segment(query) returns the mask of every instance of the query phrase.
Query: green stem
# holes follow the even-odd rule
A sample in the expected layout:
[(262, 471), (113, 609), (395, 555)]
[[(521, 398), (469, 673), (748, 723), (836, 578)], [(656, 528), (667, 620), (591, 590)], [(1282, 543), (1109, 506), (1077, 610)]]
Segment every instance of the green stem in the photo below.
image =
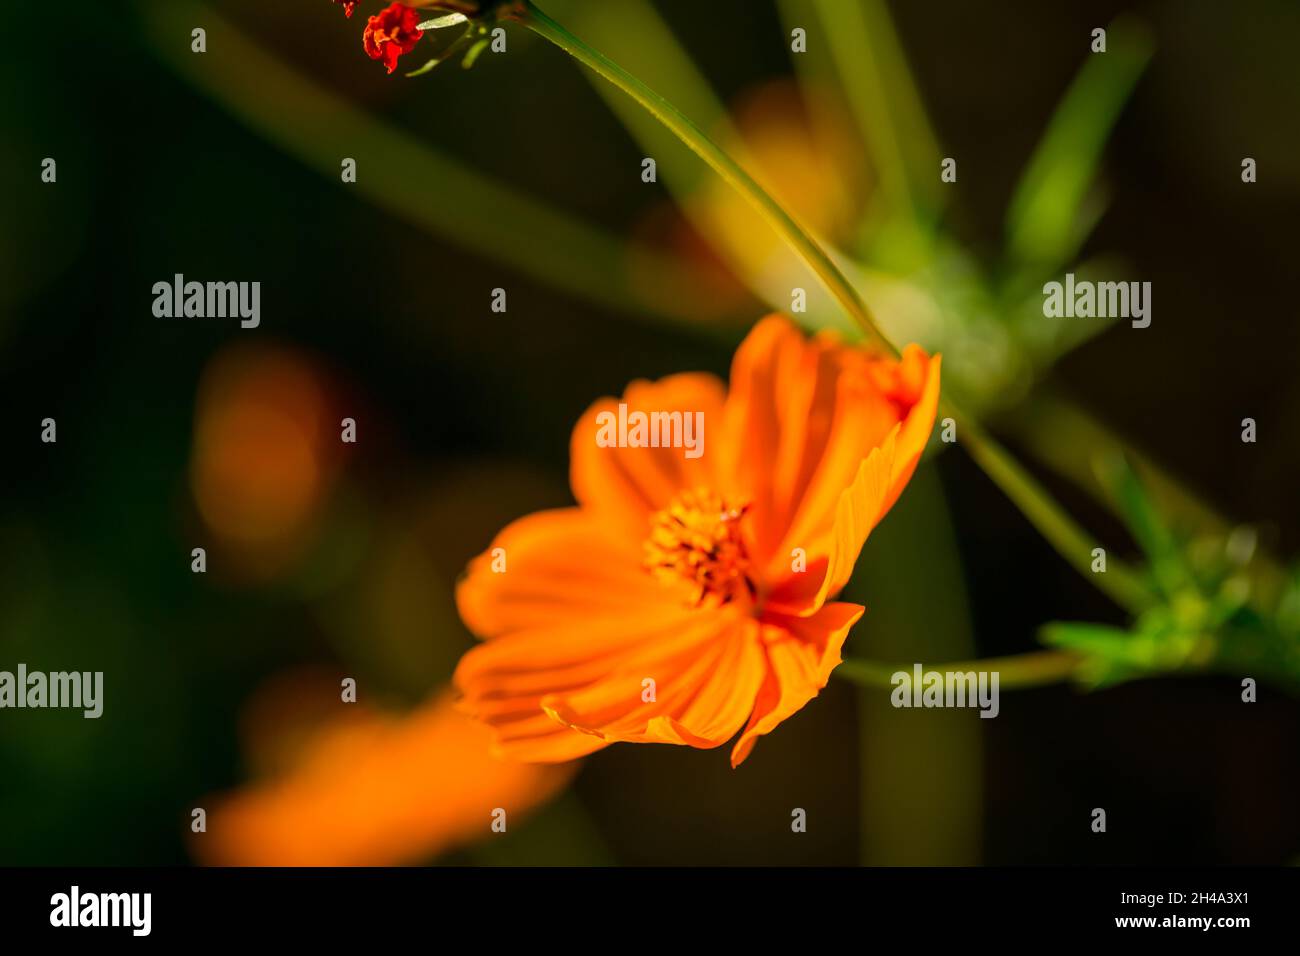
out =
[(516, 17), (528, 28), (554, 44), (622, 90), (638, 102), (745, 198), (774, 228), (778, 233), (808, 264), (869, 338), (896, 356), (899, 352), (880, 331), (868, 307), (855, 288), (819, 243), (734, 160), (671, 103), (607, 57), (572, 34), (529, 0), (523, 0), (522, 11)]
[(1152, 604), (1152, 594), (1138, 573), (1117, 559), (1107, 555), (1106, 571), (1093, 572), (1093, 551), (1097, 544), (1006, 449), (993, 439), (973, 420), (961, 418), (949, 402), (943, 405), (957, 424), (958, 441), (976, 463), (1002, 490), (1062, 557), (1121, 607), (1135, 615)]
[[(1003, 657), (922, 666), (923, 672), (998, 672), (1000, 689), (1027, 688), (1057, 683), (1072, 677), (1081, 659), (1071, 652), (1050, 650)], [(914, 665), (910, 663), (893, 664), (851, 658), (843, 661), (832, 673), (865, 688), (889, 688), (897, 686), (892, 678), (899, 672), (912, 675)]]
[[(561, 26), (529, 0), (522, 0), (512, 15), (531, 30), (551, 42), (631, 96), (742, 195), (767, 220), (790, 247), (807, 262), (872, 342), (896, 357), (900, 351), (880, 330), (864, 300), (820, 244), (779, 204), (744, 169), (663, 96)], [(1130, 612), (1148, 604), (1149, 596), (1137, 575), (1110, 562), (1110, 570), (1102, 574), (1091, 574), (1092, 540), (996, 441), (949, 401), (944, 404), (976, 462), (1030, 520), (1056, 550)]]

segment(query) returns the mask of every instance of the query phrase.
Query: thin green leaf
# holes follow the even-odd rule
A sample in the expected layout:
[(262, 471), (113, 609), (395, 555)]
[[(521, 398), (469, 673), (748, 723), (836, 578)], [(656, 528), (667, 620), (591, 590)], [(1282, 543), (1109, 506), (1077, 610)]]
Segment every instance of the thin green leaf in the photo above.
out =
[(417, 29), (421, 31), (435, 30), (444, 28), (467, 22), (467, 18), (464, 14), (456, 13), (452, 13), (439, 17), (421, 23), (417, 25)]
[(444, 61), (442, 57), (435, 57), (427, 61), (424, 65), (413, 71), (403, 74), (408, 78), (417, 77), (429, 72), (440, 63)]
[(474, 43), (465, 54), (461, 64), (463, 69), (470, 69), (474, 64), (484, 49), (486, 49), (490, 42), (487, 38), (483, 38)]
[(1047, 644), (1072, 650), (1088, 655), (1096, 655), (1120, 658), (1128, 656), (1133, 638), (1127, 630), (1111, 626), (1081, 622), (1053, 622), (1043, 626), (1040, 633), (1042, 640)]
[(1095, 688), (1113, 685), (1136, 676), (1140, 669), (1132, 659), (1134, 650), (1133, 639), (1128, 632), (1110, 626), (1078, 622), (1052, 622), (1040, 628), (1040, 639), (1046, 644), (1076, 652), (1083, 657), (1075, 672), (1076, 680)]
[(1051, 272), (1073, 257), (1095, 223), (1098, 210), (1087, 207), (1086, 197), (1095, 175), (1103, 146), (1153, 51), (1153, 42), (1146, 28), (1131, 17), (1120, 16), (1107, 27), (1107, 52), (1091, 53), (1063, 98), (1019, 183), (1010, 206), (1007, 225), (1009, 253), (1014, 260)]
[(1193, 574), (1179, 543), (1135, 472), (1123, 456), (1113, 455), (1096, 459), (1096, 466), (1099, 478), (1115, 497), (1121, 517), (1148, 559), (1155, 582), (1164, 595), (1172, 596), (1195, 585)]

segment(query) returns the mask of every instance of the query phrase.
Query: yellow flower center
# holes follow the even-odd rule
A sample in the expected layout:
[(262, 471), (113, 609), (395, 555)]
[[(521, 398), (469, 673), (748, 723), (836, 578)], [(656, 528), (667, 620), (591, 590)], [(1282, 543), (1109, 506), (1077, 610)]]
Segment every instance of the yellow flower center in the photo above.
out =
[(650, 534), (644, 544), (644, 566), (661, 581), (671, 584), (686, 582), (694, 589), (693, 605), (726, 603), (742, 593), (754, 594), (753, 586), (745, 575), (749, 562), (739, 524), (748, 506), (732, 507), (717, 494), (705, 488), (680, 493), (668, 506), (653, 516)]

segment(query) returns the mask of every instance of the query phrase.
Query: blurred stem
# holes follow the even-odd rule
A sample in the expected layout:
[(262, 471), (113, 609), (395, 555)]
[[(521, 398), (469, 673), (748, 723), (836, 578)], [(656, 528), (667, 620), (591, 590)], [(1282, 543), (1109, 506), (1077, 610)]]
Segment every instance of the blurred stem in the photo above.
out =
[[(923, 672), (957, 672), (982, 671), (999, 673), (999, 689), (1028, 688), (1058, 683), (1071, 677), (1081, 661), (1079, 655), (1066, 651), (1048, 650), (1009, 656), (922, 666)], [(911, 663), (888, 663), (850, 658), (844, 660), (832, 673), (864, 688), (891, 688), (896, 686), (892, 677), (899, 672), (911, 675), (915, 665)]]
[[(959, 442), (977, 464), (1003, 491), (1040, 532), (1059, 554), (1122, 608), (1135, 615), (1152, 603), (1152, 594), (1137, 572), (1108, 554), (1105, 572), (1092, 572), (1093, 550), (1097, 544), (1007, 450), (994, 440), (974, 420), (965, 420), (958, 427)], [(958, 421), (958, 415), (949, 402), (945, 409)]]
[[(873, 343), (896, 357), (900, 350), (881, 332), (861, 295), (818, 242), (769, 194), (748, 173), (675, 106), (624, 69), (558, 24), (529, 0), (524, 0), (516, 17), (530, 29), (557, 46), (619, 88), (643, 106), (745, 198), (773, 226), (781, 237), (804, 259)], [(1102, 574), (1091, 574), (1091, 553), (1095, 543), (997, 442), (949, 401), (944, 404), (975, 460), (1061, 555), (1125, 608), (1133, 611), (1149, 602), (1148, 593), (1137, 577), (1111, 560), (1111, 569)]]
[[(632, 312), (702, 331), (712, 327), (697, 320), (710, 318), (706, 277), (694, 268), (644, 242), (622, 240), (436, 149), (340, 97), (249, 38), (209, 6), (184, 0), (136, 4), (153, 51), (161, 61), (246, 125), (333, 182), (339, 183), (341, 157), (354, 156), (364, 167), (352, 188), (391, 214), (492, 261), (504, 263), (520, 273), (620, 313)], [(222, 57), (195, 56), (174, 40), (194, 23), (203, 23), (210, 43), (225, 53)]]
[[(983, 722), (950, 710), (919, 722), (892, 705), (889, 694), (869, 686), (855, 689), (859, 722), (859, 828), (861, 863), (872, 865), (972, 865), (981, 861), (985, 764)], [(976, 654), (975, 632), (965, 586), (966, 574), (944, 487), (933, 461), (918, 467), (904, 495), (890, 513), (889, 520), (872, 532), (874, 546), (864, 552), (842, 600), (871, 604), (870, 625), (856, 628), (850, 640), (850, 654), (867, 660), (962, 660)]]
[(899, 215), (918, 221), (936, 205), (936, 186), (939, 182), (939, 154), (935, 138), (884, 0), (844, 3), (837, 0), (811, 0), (823, 26), (826, 43), (863, 140), (871, 151), (885, 192)]
[(699, 127), (662, 96), (601, 53), (572, 34), (529, 0), (524, 0), (523, 9), (517, 16), (525, 26), (557, 46), (622, 90), (643, 106), (737, 191), (771, 224), (782, 238), (803, 258), (871, 340), (880, 347), (896, 355), (898, 351), (879, 330), (869, 309), (855, 288), (818, 242), (733, 159), (707, 136)]
[[(1222, 515), (1142, 451), (1117, 437), (1104, 425), (1067, 396), (1040, 389), (1033, 403), (1022, 407), (1010, 424), (1021, 436), (1026, 448), (1046, 467), (1075, 484), (1112, 512), (1118, 511), (1114, 496), (1106, 493), (1096, 477), (1095, 463), (1101, 457), (1118, 455), (1132, 461), (1172, 524), (1224, 537), (1240, 524)], [(1249, 604), (1262, 614), (1275, 605), (1287, 583), (1286, 571), (1277, 558), (1261, 545), (1255, 552), (1250, 563), (1252, 582)]]

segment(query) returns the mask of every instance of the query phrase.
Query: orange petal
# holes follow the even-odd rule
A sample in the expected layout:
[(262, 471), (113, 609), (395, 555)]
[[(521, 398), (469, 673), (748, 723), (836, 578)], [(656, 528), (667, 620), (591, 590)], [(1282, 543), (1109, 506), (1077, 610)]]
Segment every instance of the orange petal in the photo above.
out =
[(900, 377), (911, 383), (912, 389), (919, 389), (919, 395), (902, 421), (889, 494), (886, 498), (880, 518), (893, 506), (913, 474), (933, 431), (940, 391), (941, 356), (937, 354), (927, 360), (924, 352), (917, 345), (909, 345), (904, 350), (899, 369)]
[(856, 478), (839, 496), (833, 526), (827, 539), (819, 540), (813, 548), (816, 556), (803, 573), (790, 573), (768, 594), (767, 607), (775, 612), (806, 616), (819, 610), (828, 597), (838, 593), (848, 581), (865, 541), (883, 514), (895, 472), (897, 425), (880, 447), (876, 449), (860, 464)]
[[(571, 726), (610, 741), (677, 743), (706, 748), (717, 747), (735, 735), (751, 712), (767, 668), (757, 636), (757, 622), (729, 608), (703, 615), (689, 634), (664, 641), (673, 647), (654, 656), (643, 654), (600, 683), (579, 693), (551, 696), (543, 702), (549, 712)], [(645, 700), (646, 677), (654, 680), (654, 700)]]
[(472, 561), (457, 588), (457, 607), (466, 626), (479, 637), (488, 638), (511, 631), (544, 626), (568, 619), (586, 620), (621, 615), (628, 604), (657, 603), (664, 599), (665, 587), (642, 570), (641, 539), (618, 535), (597, 517), (575, 507), (534, 513), (507, 525), (484, 554)]
[(767, 676), (758, 696), (748, 725), (732, 750), (731, 765), (735, 768), (747, 758), (759, 737), (768, 733), (812, 699), (826, 684), (832, 671), (841, 661), (840, 652), (850, 629), (865, 611), (862, 606), (845, 603), (832, 603), (824, 606), (812, 616), (799, 618), (770, 614), (764, 616), (763, 635), (767, 660)]
[(802, 487), (795, 490), (800, 496), (787, 525), (788, 533), (774, 559), (784, 560), (793, 546), (812, 551), (833, 526), (842, 492), (856, 477), (862, 461), (900, 424), (901, 430), (898, 454), (879, 518), (888, 511), (912, 475), (932, 431), (939, 390), (939, 358), (931, 360), (915, 345), (906, 348), (902, 362), (868, 358), (861, 352), (842, 352), (832, 429)]
[(898, 423), (894, 408), (863, 376), (842, 375), (837, 384), (831, 429), (823, 448), (817, 450), (805, 484), (793, 491), (796, 498), (791, 506), (784, 540), (772, 559), (783, 564), (794, 546), (815, 554), (832, 528), (842, 493), (856, 478), (864, 461)]
[(775, 504), (777, 467), (787, 457), (790, 434), (801, 433), (808, 421), (808, 384), (812, 381), (805, 356), (803, 336), (786, 318), (772, 314), (756, 324), (734, 354), (725, 409), (725, 437), (722, 450), (722, 493), (750, 506), (751, 555), (758, 561), (769, 553), (785, 530)]
[(937, 358), (933, 363), (918, 346), (908, 346), (901, 360), (875, 357), (862, 348), (844, 345), (827, 332), (808, 340), (785, 318), (774, 314), (757, 324), (736, 353), (727, 401), (723, 467), (724, 493), (750, 505), (751, 556), (763, 576), (781, 577), (794, 546), (816, 555), (831, 533), (842, 493), (854, 481), (862, 462), (899, 423), (904, 425), (898, 468), (882, 510), (892, 505), (915, 467), (932, 427), (939, 386)]
[[(578, 503), (618, 524), (639, 540), (647, 532), (648, 515), (665, 507), (681, 491), (698, 487), (714, 487), (715, 465), (719, 452), (716, 446), (722, 430), (723, 385), (715, 376), (699, 373), (673, 375), (655, 382), (637, 381), (628, 386), (621, 401), (628, 413), (680, 413), (681, 420), (666, 438), (679, 440), (679, 445), (664, 447), (603, 447), (598, 442), (604, 420), (618, 422), (620, 400), (605, 398), (594, 403), (577, 423), (571, 438), (571, 484)], [(694, 429), (702, 414), (703, 434), (689, 433), (697, 449), (681, 446), (687, 436), (686, 427)], [(620, 440), (617, 427), (603, 434)]]
[(544, 766), (504, 761), (490, 754), (491, 731), (455, 711), (449, 692), (436, 695), (406, 717), (388, 717), (347, 704), (347, 714), (318, 728), (287, 773), (228, 795), (211, 806), (206, 833), (193, 835), (192, 846), (199, 859), (210, 864), (248, 866), (308, 866), (393, 865), (423, 861), (447, 849), (489, 836), (494, 809), (505, 808), (511, 823), (562, 789), (577, 766)]
[(734, 627), (738, 612), (729, 607), (696, 610), (662, 596), (656, 603), (630, 605), (618, 616), (567, 621), (499, 636), (471, 650), (461, 659), (454, 680), (463, 695), (462, 708), (495, 728), (499, 753), (516, 759), (546, 761), (571, 759), (643, 729), (648, 718), (658, 712), (653, 705), (646, 709), (641, 699), (644, 678), (667, 681), (666, 695), (698, 687), (706, 675), (689, 670), (716, 658), (727, 645), (719, 639)]

